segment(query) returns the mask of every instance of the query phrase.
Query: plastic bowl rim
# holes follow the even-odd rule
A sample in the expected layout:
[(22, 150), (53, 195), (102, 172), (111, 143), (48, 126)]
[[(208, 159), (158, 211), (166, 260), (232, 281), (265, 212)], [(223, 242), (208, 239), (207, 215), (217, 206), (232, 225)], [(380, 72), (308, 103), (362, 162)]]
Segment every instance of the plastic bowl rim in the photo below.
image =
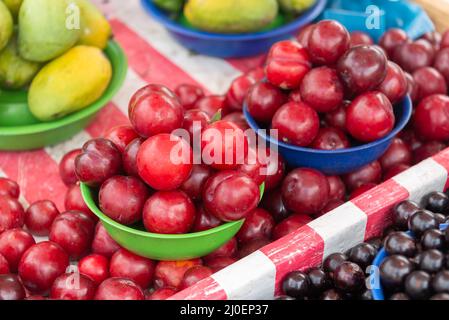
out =
[(358, 151), (363, 151), (382, 144), (391, 140), (401, 131), (402, 131), (411, 119), (413, 108), (411, 99), (408, 94), (400, 103), (405, 110), (403, 115), (400, 120), (389, 134), (382, 138), (372, 142), (360, 145), (360, 146), (343, 149), (333, 150), (320, 150), (296, 146), (274, 139), (270, 136), (261, 133), (260, 130), (263, 130), (258, 125), (254, 118), (249, 113), (246, 102), (244, 103), (243, 111), (248, 124), (260, 136), (271, 144), (278, 145), (283, 148), (298, 152), (302, 152), (325, 155), (346, 154)]
[(169, 18), (165, 13), (149, 0), (140, 0), (143, 6), (149, 14), (165, 27), (171, 31), (176, 33), (197, 38), (220, 41), (235, 41), (256, 40), (260, 40), (274, 37), (291, 32), (297, 29), (301, 26), (312, 21), (322, 13), (327, 4), (327, 0), (317, 0), (313, 6), (304, 12), (297, 18), (291, 22), (285, 25), (270, 31), (239, 34), (227, 34), (213, 33), (190, 29), (183, 26)]

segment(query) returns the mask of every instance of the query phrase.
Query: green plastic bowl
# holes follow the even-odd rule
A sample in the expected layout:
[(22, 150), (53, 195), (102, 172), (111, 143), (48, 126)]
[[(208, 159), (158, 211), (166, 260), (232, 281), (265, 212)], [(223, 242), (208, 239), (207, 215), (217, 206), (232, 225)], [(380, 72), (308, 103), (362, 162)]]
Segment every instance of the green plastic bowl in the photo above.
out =
[(69, 139), (74, 135), (85, 128), (94, 118), (97, 113), (110, 101), (120, 88), (125, 79), (127, 71), (127, 59), (121, 47), (115, 41), (109, 41), (108, 45), (105, 52), (111, 62), (113, 70), (113, 75), (110, 83), (104, 94), (95, 102), (86, 108), (63, 118), (49, 122), (40, 123), (33, 117), (28, 108), (26, 91), (0, 91), (0, 150), (10, 150), (8, 151), (38, 149), (49, 145), (53, 145)]
[[(98, 217), (109, 234), (118, 244), (137, 255), (157, 260), (176, 261), (202, 257), (211, 253), (223, 245), (236, 235), (244, 223), (244, 220), (237, 221), (224, 224), (212, 229), (200, 232), (176, 235), (164, 234), (158, 234), (146, 232), (143, 228), (134, 228), (123, 225), (113, 220), (100, 211), (96, 203), (97, 197), (97, 192), (93, 189), (82, 183), (81, 184), (81, 191), (84, 201), (92, 212)], [(264, 184), (260, 188), (261, 198), (264, 192)]]

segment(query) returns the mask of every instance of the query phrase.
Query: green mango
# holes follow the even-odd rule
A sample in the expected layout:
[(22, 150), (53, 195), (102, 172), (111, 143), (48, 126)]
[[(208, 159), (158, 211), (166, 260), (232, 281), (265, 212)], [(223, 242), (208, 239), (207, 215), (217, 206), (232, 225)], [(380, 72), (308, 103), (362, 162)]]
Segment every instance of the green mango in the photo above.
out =
[(22, 88), (29, 84), (40, 69), (41, 65), (40, 63), (28, 61), (22, 58), (19, 54), (17, 44), (17, 37), (14, 35), (5, 49), (0, 52), (0, 87), (8, 89), (17, 89)]
[(30, 61), (45, 62), (53, 59), (61, 55), (75, 45), (80, 37), (81, 33), (81, 26), (80, 11), (74, 0), (24, 0), (19, 13), (19, 51), (22, 57)]
[(77, 111), (86, 108), (101, 97), (107, 88), (112, 77), (112, 67), (110, 62), (101, 49), (94, 47), (81, 45), (73, 48), (49, 63), (42, 68), (33, 80), (30, 87), (28, 97), (28, 102), (31, 113), (38, 119), (42, 121), (49, 121), (60, 118)]
[(288, 13), (292, 13), (297, 14), (301, 13), (313, 6), (316, 2), (316, 0), (278, 0), (281, 8), (284, 11)]
[(157, 6), (166, 11), (173, 13), (177, 13), (181, 11), (183, 7), (185, 1), (183, 0), (153, 0), (153, 1)]
[(20, 7), (23, 1), (24, 0), (3, 0), (4, 4), (8, 7), (14, 19), (16, 19), (17, 18)]
[(13, 20), (10, 11), (2, 1), (0, 1), (0, 51), (7, 45), (12, 35), (13, 31)]
[(278, 4), (276, 0), (228, 0), (224, 1), (208, 0), (189, 0), (184, 9), (184, 13), (189, 23), (196, 28), (205, 31), (219, 33), (244, 33), (258, 31), (268, 26), (276, 17), (278, 13)]

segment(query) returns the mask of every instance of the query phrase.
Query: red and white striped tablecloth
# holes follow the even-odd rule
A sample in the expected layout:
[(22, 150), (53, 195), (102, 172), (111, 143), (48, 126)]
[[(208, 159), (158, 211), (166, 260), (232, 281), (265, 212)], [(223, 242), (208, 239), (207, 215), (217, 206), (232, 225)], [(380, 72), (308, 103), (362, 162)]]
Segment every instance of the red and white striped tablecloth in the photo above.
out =
[(58, 163), (66, 152), (79, 147), (88, 139), (101, 136), (111, 127), (127, 123), (127, 108), (130, 97), (136, 90), (148, 83), (156, 83), (165, 85), (172, 89), (182, 83), (189, 83), (201, 86), (208, 93), (221, 94), (226, 92), (232, 79), (260, 64), (264, 57), (257, 57), (246, 59), (231, 59), (225, 60), (198, 55), (189, 51), (174, 41), (165, 29), (144, 12), (139, 0), (94, 0), (107, 16), (111, 23), (115, 39), (123, 48), (128, 58), (129, 68), (125, 83), (120, 91), (115, 97), (99, 114), (92, 124), (70, 140), (61, 144), (30, 152), (0, 152), (0, 176), (6, 176), (18, 182), (22, 192), (22, 201), (29, 203), (44, 199), (50, 199), (54, 201), (60, 210), (64, 210), (63, 205), (66, 188), (59, 176), (58, 169)]

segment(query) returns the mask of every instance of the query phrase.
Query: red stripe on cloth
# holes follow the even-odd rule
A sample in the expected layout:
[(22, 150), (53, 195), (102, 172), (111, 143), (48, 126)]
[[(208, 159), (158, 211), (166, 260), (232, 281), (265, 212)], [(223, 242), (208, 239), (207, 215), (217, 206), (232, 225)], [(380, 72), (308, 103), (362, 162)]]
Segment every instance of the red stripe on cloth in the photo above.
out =
[(161, 54), (142, 38), (118, 19), (112, 19), (111, 23), (116, 40), (121, 44), (127, 55), (130, 67), (143, 79), (149, 83), (155, 83), (162, 84), (172, 89), (181, 84), (193, 84), (202, 87), (199, 83), (195, 81), (192, 77)]
[(356, 198), (350, 201), (364, 212), (366, 213), (368, 218), (365, 235), (365, 240), (381, 235), (384, 228), (392, 224), (391, 215), (391, 210), (393, 206), (409, 197), (409, 192), (403, 187), (393, 180), (389, 180)]
[(61, 180), (59, 174), (59, 168), (57, 163), (43, 150), (39, 150), (28, 152), (0, 152), (0, 167), (10, 179), (15, 180), (20, 186), (22, 194), (29, 204), (39, 200), (44, 200), (48, 199), (53, 201), (57, 206), (59, 210), (64, 210), (64, 199), (67, 188)]
[[(432, 159), (445, 168), (448, 172), (449, 173), (449, 147), (433, 157), (432, 158)], [(445, 186), (445, 190), (447, 190), (449, 187), (449, 174), (448, 175), (448, 179)]]
[(196, 284), (182, 291), (171, 297), (169, 300), (228, 300), (225, 292), (213, 278), (209, 277), (202, 280)]
[(235, 68), (239, 70), (243, 73), (245, 73), (255, 68), (262, 66), (266, 58), (266, 54), (264, 54), (253, 57), (245, 58), (233, 58), (227, 59), (225, 60)]
[(318, 265), (322, 263), (324, 248), (324, 241), (313, 229), (306, 225), (296, 231), (260, 249), (274, 264), (276, 268), (275, 294), (280, 294), (282, 281), (286, 274), (294, 270), (305, 270)]
[(104, 135), (106, 131), (113, 127), (121, 125), (129, 124), (128, 116), (122, 113), (113, 103), (109, 103), (108, 105), (99, 112), (94, 120), (85, 130), (94, 138), (100, 137)]

